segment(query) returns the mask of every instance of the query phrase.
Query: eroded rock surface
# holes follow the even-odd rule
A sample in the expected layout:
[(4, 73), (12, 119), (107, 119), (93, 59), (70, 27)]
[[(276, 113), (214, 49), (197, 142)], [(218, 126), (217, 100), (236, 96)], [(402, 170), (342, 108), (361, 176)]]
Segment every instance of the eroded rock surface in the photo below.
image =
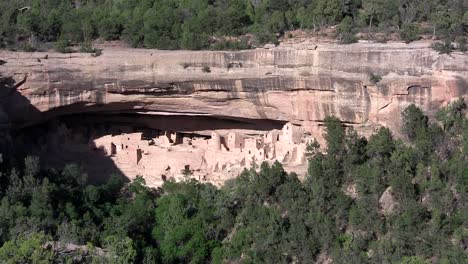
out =
[[(258, 135), (271, 130), (280, 128), (287, 122), (300, 126), (313, 137), (321, 140), (322, 120), (329, 115), (335, 115), (364, 135), (369, 135), (379, 126), (389, 126), (398, 137), (400, 122), (400, 112), (410, 104), (415, 103), (430, 115), (449, 102), (468, 93), (467, 56), (456, 52), (451, 55), (439, 55), (428, 47), (429, 43), (415, 43), (407, 45), (402, 43), (370, 44), (359, 43), (350, 45), (339, 45), (329, 44), (282, 46), (276, 48), (232, 52), (224, 51), (166, 51), (108, 48), (98, 58), (88, 54), (28, 53), (0, 51), (0, 58), (7, 63), (0, 67), (0, 75), (12, 79), (9, 89), (3, 86), (0, 92), (2, 108), (0, 112), (2, 124), (18, 128), (26, 127), (54, 117), (68, 115), (97, 114), (104, 115), (116, 122), (124, 122), (156, 129), (195, 133), (209, 137), (213, 131), (222, 134), (233, 132)], [(376, 84), (369, 80), (369, 74), (380, 75), (383, 79)]]
[(384, 192), (379, 199), (379, 203), (381, 208), (381, 212), (386, 215), (389, 215), (395, 212), (396, 212), (400, 205), (399, 205), (394, 196), (392, 192), (392, 187), (388, 187)]
[[(1, 76), (12, 76), (17, 84), (16, 90), (28, 100), (16, 103), (10, 114), (13, 122), (20, 126), (37, 120), (41, 114), (32, 112), (27, 101), (44, 116), (97, 111), (118, 111), (147, 113), (162, 112), (169, 114), (204, 115), (237, 118), (283, 120), (311, 127), (328, 115), (336, 115), (347, 123), (359, 126), (364, 130), (375, 125), (386, 125), (397, 128), (399, 111), (413, 102), (431, 112), (455, 97), (466, 96), (468, 91), (467, 58), (464, 54), (440, 55), (428, 48), (428, 44), (365, 44), (341, 45), (323, 44), (312, 50), (302, 47), (289, 47), (232, 52), (214, 51), (163, 51), (132, 49), (105, 49), (100, 57), (93, 57), (89, 54), (27, 53), (0, 51), (0, 58), (6, 62), (0, 69)], [(371, 83), (368, 77), (370, 73), (381, 75), (383, 80), (376, 84)], [(204, 66), (210, 67), (211, 73), (201, 71)]]

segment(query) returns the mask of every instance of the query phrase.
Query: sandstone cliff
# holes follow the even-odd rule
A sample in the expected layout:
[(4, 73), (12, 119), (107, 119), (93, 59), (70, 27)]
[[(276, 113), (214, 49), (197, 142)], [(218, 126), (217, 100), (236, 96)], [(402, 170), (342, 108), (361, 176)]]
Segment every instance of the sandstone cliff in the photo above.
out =
[[(88, 54), (28, 53), (0, 51), (0, 59), (5, 62), (0, 68), (0, 76), (12, 78), (14, 85), (2, 86), (0, 98), (3, 109), (0, 113), (0, 119), (19, 128), (55, 116), (80, 113), (137, 113), (151, 115), (213, 117), (217, 119), (248, 123), (254, 128), (266, 120), (289, 122), (301, 125), (317, 137), (319, 124), (328, 115), (335, 115), (364, 134), (368, 134), (381, 125), (388, 126), (398, 133), (400, 111), (412, 102), (419, 105), (430, 114), (449, 101), (468, 94), (467, 56), (460, 53), (450, 55), (440, 55), (430, 49), (427, 43), (415, 43), (408, 45), (400, 43), (384, 44), (369, 44), (360, 43), (349, 45), (319, 44), (315, 46), (290, 46), (234, 52), (222, 51), (166, 51), (108, 48), (98, 58)], [(206, 130), (214, 122), (210, 122), (201, 128), (197, 127), (197, 123), (179, 130)], [(376, 84), (369, 81), (369, 74), (382, 75), (382, 80)], [(186, 122), (176, 122), (183, 126)]]

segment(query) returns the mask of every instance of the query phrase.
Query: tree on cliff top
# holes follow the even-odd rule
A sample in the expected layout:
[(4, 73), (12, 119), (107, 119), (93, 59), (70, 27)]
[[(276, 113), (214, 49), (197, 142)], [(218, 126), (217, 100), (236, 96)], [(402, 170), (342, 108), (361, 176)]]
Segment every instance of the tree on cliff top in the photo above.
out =
[[(225, 41), (237, 43), (236, 37), (248, 33), (254, 34), (255, 38), (252, 42), (260, 45), (266, 42), (277, 42), (277, 38), (287, 30), (299, 29), (316, 31), (325, 27), (348, 24), (352, 19), (352, 30), (372, 33), (375, 29), (386, 34), (401, 33), (404, 37), (415, 30), (409, 30), (408, 25), (423, 22), (431, 22), (434, 26), (434, 34), (453, 39), (457, 36), (465, 36), (464, 26), (467, 10), (462, 1), (434, 0), (427, 1), (415, 0), (305, 0), (298, 1), (278, 0), (251, 1), (247, 0), (194, 0), (190, 1), (172, 0), (143, 0), (137, 1), (125, 0), (89, 1), (26, 0), (22, 1), (0, 1), (0, 46), (33, 51), (40, 47), (42, 42), (53, 42), (62, 37), (71, 43), (78, 43), (99, 38), (106, 40), (125, 40), (135, 47), (170, 49), (212, 49), (219, 42)], [(346, 39), (343, 43), (355, 42), (351, 35), (340, 32), (338, 37)]]

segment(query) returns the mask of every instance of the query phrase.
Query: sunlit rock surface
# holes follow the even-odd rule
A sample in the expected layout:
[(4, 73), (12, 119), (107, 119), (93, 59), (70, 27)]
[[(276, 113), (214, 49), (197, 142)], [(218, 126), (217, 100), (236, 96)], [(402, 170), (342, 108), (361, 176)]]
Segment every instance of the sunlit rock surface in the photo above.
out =
[[(86, 115), (88, 119), (109, 124), (124, 123), (147, 128), (196, 134), (210, 137), (213, 131), (222, 135), (234, 132), (244, 135), (259, 135), (275, 129), (280, 129), (288, 122), (298, 126), (311, 137), (322, 140), (322, 122), (327, 115), (335, 115), (364, 135), (369, 135), (381, 126), (388, 126), (398, 137), (400, 129), (400, 112), (410, 104), (415, 103), (430, 115), (449, 102), (468, 93), (467, 56), (457, 52), (450, 55), (440, 55), (428, 47), (428, 43), (405, 44), (401, 43), (336, 45), (320, 43), (316, 45), (286, 45), (271, 49), (260, 49), (234, 52), (222, 51), (166, 51), (110, 48), (104, 49), (101, 56), (94, 57), (90, 54), (28, 53), (0, 51), (0, 59), (7, 62), (0, 67), (0, 76), (11, 78), (12, 83), (1, 88), (1, 98), (0, 125), (15, 128), (24, 128), (55, 117)], [(374, 83), (368, 78), (371, 74), (381, 76), (381, 81)]]

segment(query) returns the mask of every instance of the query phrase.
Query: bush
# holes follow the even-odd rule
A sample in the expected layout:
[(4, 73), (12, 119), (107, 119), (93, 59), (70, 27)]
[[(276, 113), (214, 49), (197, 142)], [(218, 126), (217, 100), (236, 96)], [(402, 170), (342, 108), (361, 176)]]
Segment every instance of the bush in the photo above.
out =
[(236, 68), (242, 68), (243, 66), (244, 65), (240, 62), (229, 62), (227, 65), (227, 69)]
[(185, 62), (183, 63), (181, 63), (181, 66), (184, 68), (182, 69), (186, 69), (191, 65), (189, 63)]
[(352, 32), (353, 28), (353, 22), (351, 17), (347, 16), (341, 22), (338, 26), (337, 31), (339, 40), (341, 44), (348, 44), (355, 43), (359, 40), (358, 39)]
[(61, 38), (54, 44), (54, 48), (57, 52), (64, 53), (70, 53), (72, 52), (69, 46), (69, 44), (68, 40)]
[(84, 53), (93, 53), (97, 50), (95, 49), (94, 49), (91, 43), (92, 42), (86, 41), (80, 44), (80, 51)]
[(347, 16), (341, 21), (342, 22), (338, 25), (337, 29), (337, 33), (340, 34), (344, 33), (351, 32), (353, 27), (353, 22), (351, 17)]
[(100, 49), (94, 49), (94, 53), (91, 55), (94, 57), (100, 57), (98, 56), (102, 55), (102, 50)]
[(259, 45), (263, 45), (269, 43), (277, 45), (279, 43), (278, 39), (276, 35), (268, 31), (263, 30), (259, 30), (255, 32), (255, 35), (256, 41)]
[(342, 34), (340, 41), (341, 44), (348, 44), (357, 43), (358, 41), (358, 39), (354, 34), (350, 33), (346, 33)]
[(464, 36), (458, 36), (456, 39), (456, 41), (458, 45), (458, 49), (462, 52), (466, 52), (468, 49), (466, 45), (466, 40)]
[(375, 84), (381, 81), (382, 79), (382, 77), (381, 76), (377, 74), (372, 73), (370, 74), (369, 75), (369, 80), (373, 83)]
[(400, 32), (400, 36), (402, 40), (404, 40), (407, 44), (413, 41), (419, 40), (420, 38), (420, 34), (421, 30), (420, 29), (417, 25), (410, 23), (404, 23), (401, 28)]
[(101, 55), (102, 54), (102, 50), (94, 48), (91, 43), (92, 42), (86, 41), (80, 44), (80, 51), (84, 53), (92, 53), (93, 58), (94, 57), (97, 57)]
[(423, 259), (423, 258), (416, 256), (413, 256), (409, 257), (403, 257), (403, 258), (400, 263), (401, 264), (430, 264), (430, 262)]
[(206, 73), (210, 73), (211, 72), (211, 68), (208, 66), (204, 66), (203, 65), (202, 72)]
[(26, 52), (35, 52), (37, 50), (36, 47), (35, 47), (28, 43), (24, 43), (19, 46), (19, 50)]
[(453, 50), (453, 46), (450, 40), (451, 39), (447, 39), (443, 42), (436, 42), (432, 44), (431, 45), (430, 47), (434, 50), (439, 52), (439, 54), (450, 54)]

